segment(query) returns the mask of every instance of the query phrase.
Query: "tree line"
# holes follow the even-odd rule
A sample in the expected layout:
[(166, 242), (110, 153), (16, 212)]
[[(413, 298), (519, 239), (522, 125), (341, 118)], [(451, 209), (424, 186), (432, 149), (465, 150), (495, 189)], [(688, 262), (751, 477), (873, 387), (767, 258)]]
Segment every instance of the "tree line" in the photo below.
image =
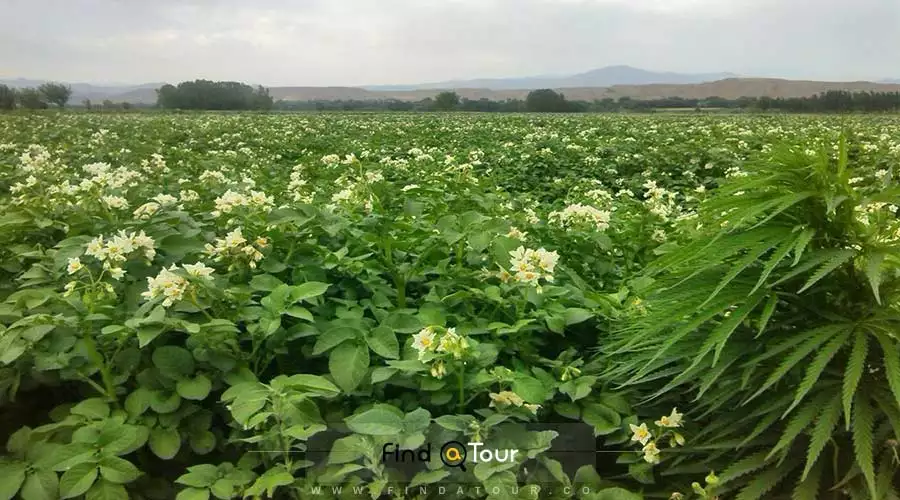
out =
[(65, 107), (72, 94), (71, 87), (60, 83), (47, 82), (35, 88), (24, 88), (18, 89), (0, 84), (0, 109), (7, 110), (11, 110), (17, 107), (28, 109), (46, 109), (52, 104), (60, 108)]
[[(823, 112), (900, 112), (900, 92), (855, 92), (834, 90), (807, 97), (780, 98), (762, 97), (743, 97), (731, 99), (716, 96), (700, 99), (674, 97), (653, 99), (607, 98), (592, 101), (568, 100), (563, 93), (548, 89), (533, 90), (523, 99), (492, 100), (484, 98), (475, 100), (461, 97), (455, 92), (446, 91), (420, 101), (403, 101), (395, 99), (373, 100), (310, 100), (304, 101), (274, 100), (267, 89), (261, 86), (254, 88), (241, 82), (197, 80), (181, 82), (177, 85), (166, 84), (157, 90), (156, 107), (166, 109), (205, 110), (271, 110), (362, 111), (414, 111), (513, 112), (558, 112), (577, 113), (629, 111), (642, 112), (670, 109), (711, 109), (818, 113)], [(0, 109), (44, 109), (53, 104), (60, 108), (65, 107), (72, 94), (71, 86), (49, 82), (35, 88), (14, 89), (0, 84)], [(105, 99), (101, 107), (86, 99), (81, 105), (88, 109), (129, 109), (132, 105), (125, 103), (117, 104)]]
[(249, 85), (238, 82), (224, 81), (195, 80), (182, 82), (177, 85), (166, 84), (157, 90), (157, 105), (164, 109), (227, 110), (267, 110), (272, 108), (273, 100), (267, 88), (259, 86), (255, 89)]
[(273, 109), (286, 110), (351, 111), (460, 111), (483, 112), (559, 112), (578, 113), (627, 111), (642, 112), (670, 109), (715, 109), (757, 111), (772, 111), (816, 113), (823, 112), (900, 112), (900, 92), (865, 92), (829, 91), (808, 97), (783, 98), (759, 97), (744, 97), (729, 99), (715, 96), (701, 99), (675, 97), (652, 99), (634, 99), (629, 97), (597, 99), (593, 101), (567, 100), (563, 94), (549, 89), (531, 91), (525, 99), (490, 100), (485, 98), (474, 100), (460, 97), (454, 92), (443, 92), (435, 97), (413, 102), (390, 99), (376, 101), (340, 100), (276, 101)]

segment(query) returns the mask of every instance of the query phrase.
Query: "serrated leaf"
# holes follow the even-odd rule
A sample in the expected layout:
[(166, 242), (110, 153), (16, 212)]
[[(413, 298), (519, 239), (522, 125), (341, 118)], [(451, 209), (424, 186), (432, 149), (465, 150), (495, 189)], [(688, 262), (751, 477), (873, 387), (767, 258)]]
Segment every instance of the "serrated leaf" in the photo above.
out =
[(882, 264), (885, 258), (885, 253), (876, 253), (876, 254), (868, 256), (865, 269), (865, 273), (877, 303), (881, 305), (880, 286), (882, 282)]
[(834, 397), (827, 406), (823, 409), (816, 422), (812, 432), (806, 458), (806, 464), (800, 480), (805, 479), (818, 459), (820, 454), (832, 437), (832, 433), (839, 419), (841, 411), (840, 397)]
[(876, 336), (884, 354), (883, 358), (885, 371), (885, 376), (896, 401), (900, 402), (900, 352), (897, 348), (896, 342), (889, 337), (879, 332)]
[(836, 252), (814, 273), (809, 278), (797, 293), (802, 293), (811, 287), (820, 280), (839, 267), (856, 255), (856, 251), (845, 249)]
[(851, 413), (852, 401), (863, 374), (868, 348), (868, 338), (866, 333), (862, 329), (855, 331), (854, 342), (844, 373), (842, 388), (842, 404), (845, 417), (845, 429), (849, 432), (851, 423)]
[(873, 432), (874, 418), (868, 397), (861, 392), (856, 395), (854, 405), (852, 430), (855, 461), (864, 475), (869, 492), (872, 498), (877, 498), (873, 451)]
[(852, 332), (847, 332), (842, 335), (837, 336), (832, 339), (817, 353), (812, 362), (808, 367), (805, 375), (797, 390), (794, 400), (782, 415), (782, 418), (792, 411), (803, 399), (806, 395), (813, 387), (828, 364), (840, 349), (845, 345)]

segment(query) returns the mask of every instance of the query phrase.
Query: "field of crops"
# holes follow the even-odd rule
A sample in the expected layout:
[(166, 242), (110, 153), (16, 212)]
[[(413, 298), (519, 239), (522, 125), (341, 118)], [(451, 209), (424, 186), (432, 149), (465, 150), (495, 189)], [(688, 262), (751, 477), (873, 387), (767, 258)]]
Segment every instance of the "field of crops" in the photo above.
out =
[[(0, 115), (0, 444), (0, 499), (389, 498), (578, 498), (588, 500), (658, 498), (898, 498), (900, 459), (900, 117), (420, 115), (392, 114), (71, 114)], [(590, 464), (565, 464), (567, 425), (589, 428)], [(386, 450), (419, 450), (433, 446), (432, 460), (409, 469)], [(479, 459), (470, 446), (519, 451), (510, 460)], [(462, 467), (440, 448), (451, 440), (465, 445)]]

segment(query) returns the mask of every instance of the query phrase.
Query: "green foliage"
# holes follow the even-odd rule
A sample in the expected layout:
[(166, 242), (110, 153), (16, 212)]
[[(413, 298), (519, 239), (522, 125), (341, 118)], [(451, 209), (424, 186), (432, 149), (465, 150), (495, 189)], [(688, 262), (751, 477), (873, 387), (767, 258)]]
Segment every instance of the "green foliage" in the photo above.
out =
[[(896, 484), (895, 444), (900, 426), (900, 363), (897, 350), (897, 192), (892, 170), (900, 151), (889, 133), (894, 117), (856, 119), (858, 133), (837, 141), (838, 122), (830, 119), (629, 117), (410, 115), (104, 114), (4, 115), (0, 121), (0, 238), (0, 404), (8, 437), (0, 462), (0, 498), (308, 498), (320, 486), (325, 497), (402, 495), (400, 485), (472, 484), (492, 498), (513, 498), (512, 486), (541, 485), (540, 498), (558, 498), (567, 486), (581, 498), (658, 498), (676, 491), (701, 498), (813, 497), (832, 489), (888, 498)], [(381, 459), (385, 444), (411, 450), (454, 440), (522, 450), (513, 461), (452, 469), (435, 462), (411, 471)], [(529, 423), (586, 423), (597, 440), (599, 466), (573, 469), (549, 449), (572, 436)], [(640, 423), (655, 423), (652, 441), (638, 445)], [(776, 137), (794, 146), (794, 152), (776, 152)]]
[[(887, 334), (898, 330), (898, 221), (894, 212), (899, 191), (877, 177), (868, 165), (851, 163), (843, 135), (830, 154), (781, 149), (736, 171), (702, 205), (691, 239), (649, 265), (648, 272), (656, 281), (656, 290), (645, 303), (646, 313), (629, 318), (613, 343), (601, 349), (610, 366), (603, 378), (623, 380), (650, 395), (654, 406), (694, 406), (689, 416), (706, 419), (711, 425), (697, 438), (710, 444), (748, 436), (738, 448), (738, 469), (745, 463), (763, 472), (749, 476), (729, 470), (722, 479), (732, 490), (744, 485), (738, 498), (760, 498), (791, 477), (797, 498), (813, 496), (821, 484), (831, 489), (856, 465), (862, 476), (849, 483), (877, 498), (876, 466), (895, 467), (877, 463), (876, 440), (881, 448), (897, 441), (887, 433), (873, 434), (889, 422), (873, 411), (874, 400), (891, 401), (892, 413), (897, 407), (898, 339)], [(703, 394), (690, 403), (681, 401), (685, 392)], [(661, 389), (654, 388), (660, 376), (672, 380)], [(725, 466), (734, 456), (714, 460)], [(767, 462), (775, 454), (781, 455), (777, 463)], [(847, 426), (838, 426), (842, 414)]]

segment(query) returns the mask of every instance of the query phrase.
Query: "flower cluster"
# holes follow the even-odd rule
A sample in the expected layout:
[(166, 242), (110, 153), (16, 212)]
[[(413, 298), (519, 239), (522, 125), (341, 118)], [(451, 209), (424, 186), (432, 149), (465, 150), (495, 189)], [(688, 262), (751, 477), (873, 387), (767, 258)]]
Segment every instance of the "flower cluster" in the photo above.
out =
[(520, 246), (516, 250), (509, 252), (511, 257), (509, 270), (512, 274), (502, 271), (500, 274), (500, 279), (506, 281), (511, 278), (523, 283), (537, 286), (541, 278), (550, 283), (554, 280), (553, 273), (559, 258), (557, 251), (549, 252), (542, 247), (536, 250), (527, 248)]
[(229, 190), (221, 196), (215, 199), (215, 205), (216, 209), (211, 213), (215, 217), (220, 217), (221, 215), (231, 213), (236, 207), (245, 206), (256, 208), (265, 211), (270, 211), (274, 206), (274, 198), (261, 191), (250, 191), (249, 195), (243, 194)]
[(550, 221), (564, 228), (568, 229), (580, 227), (591, 227), (598, 231), (604, 231), (608, 228), (611, 215), (609, 211), (600, 210), (590, 205), (585, 205), (576, 203), (568, 206), (561, 211), (554, 211), (549, 214)]
[(525, 403), (522, 397), (511, 391), (502, 391), (499, 393), (490, 393), (489, 396), (491, 400), (489, 407), (503, 408), (512, 407), (523, 407), (535, 415), (541, 407), (541, 405)]
[(215, 262), (220, 262), (228, 258), (233, 260), (240, 259), (246, 259), (250, 268), (255, 269), (259, 261), (264, 257), (260, 250), (268, 246), (268, 239), (264, 237), (258, 237), (251, 245), (242, 234), (242, 228), (238, 227), (230, 232), (223, 238), (216, 238), (215, 245), (207, 243), (205, 246), (206, 253), (211, 257), (213, 257)]
[[(148, 277), (148, 290), (142, 293), (142, 297), (148, 300), (152, 300), (158, 297), (164, 297), (162, 304), (165, 308), (184, 298), (185, 294), (190, 290), (191, 284), (189, 280), (177, 273), (178, 267), (173, 264), (170, 268), (161, 270), (159, 274), (155, 277)], [(211, 276), (213, 269), (201, 263), (183, 265), (182, 269), (190, 276), (203, 279), (212, 280)]]
[(446, 373), (445, 360), (452, 359), (459, 360), (463, 359), (471, 347), (467, 338), (456, 333), (456, 329), (452, 327), (445, 329), (441, 327), (427, 326), (414, 335), (412, 346), (418, 353), (418, 359), (423, 362), (438, 358), (431, 366), (431, 375), (437, 378), (442, 378)]
[[(146, 235), (143, 230), (138, 233), (131, 232), (127, 233), (121, 229), (118, 234), (108, 239), (101, 235), (96, 237), (86, 245), (85, 254), (94, 258), (103, 263), (103, 268), (115, 279), (121, 279), (125, 272), (121, 268), (121, 263), (126, 262), (132, 253), (141, 252), (145, 259), (150, 261), (156, 256), (155, 242), (152, 238)], [(73, 264), (70, 258), (69, 267), (69, 274), (73, 274)]]
[[(633, 434), (631, 438), (631, 442), (638, 442), (643, 446), (642, 451), (644, 460), (649, 463), (656, 464), (660, 462), (660, 451), (656, 443), (665, 436), (669, 431), (666, 429), (674, 429), (682, 426), (683, 418), (683, 414), (677, 412), (677, 408), (673, 408), (672, 412), (667, 416), (663, 416), (658, 420), (654, 422), (658, 428), (656, 437), (654, 438), (653, 432), (648, 428), (646, 422), (639, 425), (629, 424), (631, 430)], [(672, 430), (669, 438), (669, 446), (673, 447), (684, 444), (685, 440), (681, 434)]]

